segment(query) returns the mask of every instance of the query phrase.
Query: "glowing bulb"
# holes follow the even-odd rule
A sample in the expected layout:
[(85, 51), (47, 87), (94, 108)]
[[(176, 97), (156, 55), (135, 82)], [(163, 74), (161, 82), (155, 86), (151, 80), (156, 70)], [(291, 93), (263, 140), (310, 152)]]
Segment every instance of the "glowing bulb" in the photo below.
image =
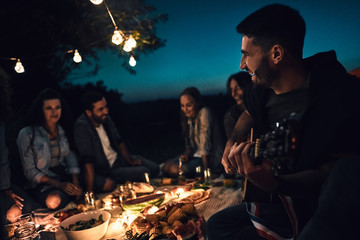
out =
[(129, 60), (129, 65), (133, 67), (136, 65), (136, 61), (134, 57), (132, 55)]
[(82, 58), (79, 53), (77, 49), (75, 49), (74, 57), (73, 58), (74, 62), (79, 63), (82, 61)]
[(121, 44), (121, 43), (123, 40), (123, 38), (120, 31), (116, 29), (115, 29), (114, 33), (112, 37), (112, 42), (117, 45)]
[(132, 48), (128, 43), (127, 40), (124, 45), (123, 49), (125, 52), (129, 52), (133, 49)]
[(16, 69), (14, 70), (18, 73), (23, 73), (25, 71), (23, 66), (20, 60), (21, 59), (18, 59), (14, 69)]
[(133, 36), (131, 34), (129, 38), (127, 41), (128, 43), (131, 47), (131, 48), (135, 48), (137, 44), (137, 43)]
[(125, 52), (129, 52), (134, 48), (135, 48), (137, 44), (135, 39), (134, 39), (132, 35), (130, 35), (130, 36), (125, 42), (123, 49)]
[(93, 4), (98, 5), (102, 3), (104, 1), (102, 0), (90, 0)]

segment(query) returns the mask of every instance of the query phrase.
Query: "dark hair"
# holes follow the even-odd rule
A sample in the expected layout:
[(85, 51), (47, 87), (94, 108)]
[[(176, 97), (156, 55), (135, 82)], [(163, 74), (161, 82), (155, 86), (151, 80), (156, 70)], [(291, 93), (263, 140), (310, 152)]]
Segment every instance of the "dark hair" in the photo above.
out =
[(281, 4), (271, 4), (260, 9), (251, 14), (242, 21), (236, 28), (238, 32), (247, 36), (253, 39), (253, 43), (261, 47), (264, 52), (269, 51), (273, 45), (278, 44), (282, 45), (295, 59), (302, 59), (302, 54), (306, 29), (305, 22), (297, 10)]
[(12, 90), (9, 83), (10, 78), (2, 68), (0, 68), (0, 121), (4, 121), (10, 115), (11, 111), (10, 100), (12, 92)]
[[(195, 87), (190, 87), (186, 88), (181, 92), (180, 97), (184, 95), (188, 95), (192, 97), (194, 100), (195, 110), (196, 114), (197, 116), (197, 114), (203, 106), (203, 100), (199, 90)], [(187, 136), (188, 129), (187, 118), (184, 113), (180, 110), (182, 132), (184, 136)]]
[(72, 132), (72, 120), (71, 113), (67, 104), (58, 92), (53, 89), (47, 88), (42, 90), (32, 104), (27, 115), (29, 116), (25, 120), (25, 126), (31, 126), (33, 131), (33, 135), (30, 142), (29, 149), (32, 145), (34, 140), (35, 134), (34, 134), (36, 126), (42, 126), (44, 123), (44, 116), (43, 107), (44, 101), (54, 99), (59, 99), (61, 106), (61, 117), (58, 123), (61, 125), (64, 130), (66, 135), (69, 142), (72, 142), (72, 137), (70, 133)]
[(81, 103), (84, 111), (85, 110), (92, 110), (94, 106), (93, 107), (93, 103), (95, 103), (103, 99), (105, 97), (102, 94), (96, 91), (91, 90), (91, 91), (86, 92), (81, 98)]
[[(43, 107), (44, 101), (54, 99), (59, 99), (61, 104), (62, 108), (64, 107), (64, 102), (62, 98), (58, 92), (52, 89), (48, 88), (42, 90), (35, 100), (33, 102), (29, 113), (30, 117), (27, 120), (29, 125), (34, 126), (41, 126), (44, 122), (44, 116)], [(63, 108), (62, 110), (63, 113)]]
[(231, 94), (231, 92), (230, 83), (233, 78), (238, 84), (241, 89), (244, 90), (249, 83), (251, 83), (251, 77), (248, 73), (244, 71), (240, 71), (239, 73), (233, 74), (228, 78), (227, 83), (227, 92), (230, 96)]

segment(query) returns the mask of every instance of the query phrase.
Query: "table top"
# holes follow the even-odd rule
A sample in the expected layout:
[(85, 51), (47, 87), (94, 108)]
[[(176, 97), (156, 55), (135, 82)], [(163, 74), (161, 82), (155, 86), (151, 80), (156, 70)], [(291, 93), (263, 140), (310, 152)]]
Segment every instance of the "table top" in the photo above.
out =
[[(213, 187), (206, 191), (210, 191), (210, 197), (206, 200), (194, 205), (197, 211), (199, 216), (204, 216), (205, 222), (215, 213), (228, 207), (233, 206), (238, 204), (242, 202), (241, 195), (241, 188)], [(51, 232), (41, 232), (41, 240), (66, 240), (64, 233), (60, 230), (55, 233)], [(102, 240), (110, 239), (114, 239), (118, 240), (122, 239), (122, 236), (107, 233)], [(167, 185), (169, 186), (165, 186), (156, 188), (156, 191), (165, 189), (171, 189), (177, 186)], [(68, 205), (66, 209), (73, 207), (73, 205)]]

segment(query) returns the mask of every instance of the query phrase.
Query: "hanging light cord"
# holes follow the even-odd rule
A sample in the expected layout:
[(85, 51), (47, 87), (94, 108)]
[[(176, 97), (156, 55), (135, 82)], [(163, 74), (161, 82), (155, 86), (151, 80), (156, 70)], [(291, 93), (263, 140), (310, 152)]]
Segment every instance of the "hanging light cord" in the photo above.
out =
[(108, 6), (105, 1), (106, 0), (104, 0), (104, 4), (112, 21), (116, 29), (117, 29), (117, 26), (112, 15)]

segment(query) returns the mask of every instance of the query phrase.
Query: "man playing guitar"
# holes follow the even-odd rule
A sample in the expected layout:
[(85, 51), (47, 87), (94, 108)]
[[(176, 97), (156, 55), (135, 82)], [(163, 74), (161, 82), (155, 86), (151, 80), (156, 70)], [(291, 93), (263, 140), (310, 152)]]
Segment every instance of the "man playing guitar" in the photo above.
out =
[[(244, 100), (247, 110), (239, 118), (232, 137), (227, 143), (222, 162), (227, 173), (241, 173), (249, 181), (264, 191), (276, 195), (268, 202), (255, 201), (247, 202), (220, 212), (210, 218), (207, 225), (209, 239), (346, 239), (356, 233), (355, 223), (357, 214), (348, 214), (352, 211), (360, 213), (357, 203), (360, 199), (358, 188), (352, 192), (344, 183), (344, 179), (349, 178), (359, 182), (353, 169), (360, 169), (359, 146), (360, 120), (357, 113), (360, 109), (360, 101), (358, 92), (360, 81), (347, 74), (343, 66), (338, 62), (334, 51), (323, 52), (303, 60), (302, 51), (305, 33), (305, 22), (296, 10), (280, 4), (274, 4), (263, 7), (246, 18), (237, 27), (238, 32), (243, 34), (241, 47), (242, 55), (240, 67), (251, 75), (253, 85), (244, 94)], [(266, 159), (259, 164), (255, 164), (249, 153), (254, 143), (245, 140), (251, 129), (264, 134), (278, 121), (289, 116), (293, 111), (300, 116), (300, 149), (293, 172), (275, 176), (272, 161)], [(340, 189), (347, 189), (343, 197), (339, 198), (332, 189)], [(348, 205), (346, 199), (354, 204)], [(338, 199), (343, 200), (339, 204)], [(340, 173), (342, 177), (338, 179)]]

